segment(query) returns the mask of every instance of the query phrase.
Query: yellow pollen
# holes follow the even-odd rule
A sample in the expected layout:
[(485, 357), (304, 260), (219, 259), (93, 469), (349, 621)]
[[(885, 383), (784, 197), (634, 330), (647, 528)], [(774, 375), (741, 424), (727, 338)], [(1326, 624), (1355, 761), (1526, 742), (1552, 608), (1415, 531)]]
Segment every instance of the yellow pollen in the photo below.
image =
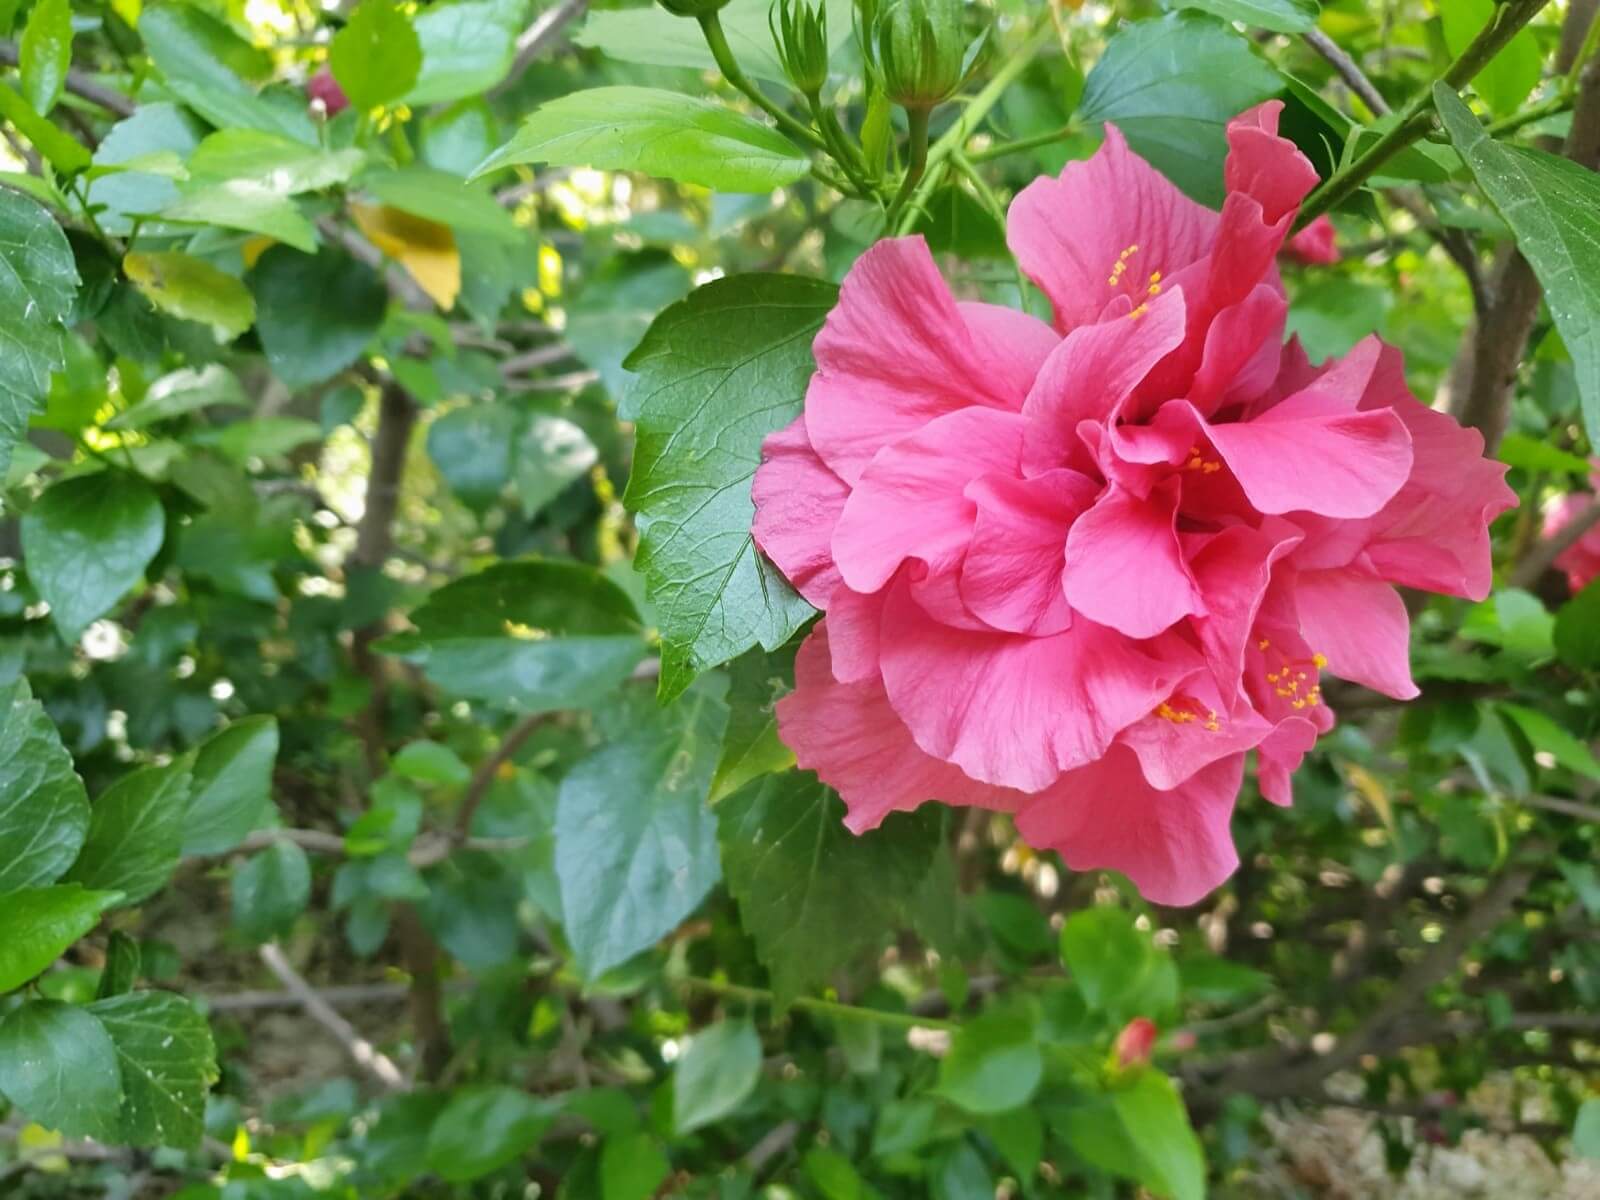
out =
[(1149, 277), (1149, 282), (1152, 284), (1159, 284), (1162, 278), (1162, 274), (1159, 270), (1151, 273)]
[(1136, 320), (1147, 313), (1149, 308), (1148, 304), (1140, 304), (1129, 313), (1129, 320)]
[(1312, 662), (1317, 669), (1322, 669), (1326, 667), (1328, 662), (1327, 657), (1319, 652), (1312, 655)]
[(1258, 643), (1258, 649), (1265, 650), (1269, 648), (1271, 643), (1269, 639), (1263, 638)]
[(1147, 290), (1149, 295), (1154, 296), (1160, 294), (1161, 290), (1162, 290), (1160, 284), (1151, 284)]

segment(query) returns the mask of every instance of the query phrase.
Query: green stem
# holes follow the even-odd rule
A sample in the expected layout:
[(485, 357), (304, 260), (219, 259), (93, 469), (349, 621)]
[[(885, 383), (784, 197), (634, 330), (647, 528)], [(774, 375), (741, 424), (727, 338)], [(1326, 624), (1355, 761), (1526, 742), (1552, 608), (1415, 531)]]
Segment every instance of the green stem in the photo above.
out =
[(821, 136), (795, 119), (772, 101), (744, 75), (730, 48), (716, 12), (711, 12), (699, 19), (702, 31), (714, 59), (727, 82), (738, 90), (774, 119), (783, 130), (816, 150), (828, 153), (829, 147)]
[(1036, 135), (1009, 142), (995, 144), (985, 149), (973, 152), (967, 156), (972, 163), (984, 162), (1017, 153), (1054, 144), (1063, 140), (1077, 132), (1079, 126), (1074, 122), (1048, 133)]
[[(1368, 150), (1346, 166), (1339, 169), (1311, 193), (1301, 208), (1294, 228), (1299, 230), (1356, 192), (1388, 160), (1421, 138), (1431, 126), (1433, 98), (1431, 85), (1415, 95), (1398, 116), (1395, 124)], [(1437, 81), (1458, 90), (1473, 79), (1515, 35), (1547, 4), (1549, 0), (1512, 0), (1496, 8), (1494, 17)]]
[(844, 174), (861, 193), (871, 193), (871, 183), (865, 172), (864, 159), (845, 133), (831, 109), (824, 105), (818, 92), (810, 92), (806, 97), (814, 121), (828, 144), (830, 152)]
[(929, 156), (928, 129), (930, 112), (929, 108), (913, 108), (907, 110), (910, 145), (908, 165), (900, 187), (889, 208), (887, 219), (891, 222), (902, 211), (925, 174)]
[(1544, 118), (1571, 109), (1574, 98), (1564, 87), (1560, 92), (1520, 112), (1488, 124), (1485, 130), (1492, 136), (1498, 136), (1515, 131)]
[(976, 168), (971, 157), (958, 150), (952, 152), (951, 159), (959, 173), (963, 175), (972, 186), (984, 206), (1003, 228), (1006, 221), (1006, 211), (998, 196)]
[[(802, 995), (789, 1002), (791, 1007), (834, 1017), (872, 1021), (879, 1024), (907, 1029), (917, 1027), (955, 1031), (961, 1027), (958, 1022), (845, 1004)], [(773, 993), (768, 990), (697, 977), (687, 977), (680, 981), (685, 987), (729, 998), (744, 1000), (754, 1004), (777, 1005)]]

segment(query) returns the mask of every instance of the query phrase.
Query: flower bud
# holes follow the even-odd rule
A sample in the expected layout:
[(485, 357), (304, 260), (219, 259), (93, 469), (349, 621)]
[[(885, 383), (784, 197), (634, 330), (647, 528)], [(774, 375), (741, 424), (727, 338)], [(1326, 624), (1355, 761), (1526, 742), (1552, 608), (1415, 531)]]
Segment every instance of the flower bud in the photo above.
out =
[(697, 19), (714, 14), (725, 6), (730, 0), (658, 0), (661, 6), (669, 12), (677, 16)]
[(876, 44), (878, 65), (889, 98), (907, 109), (929, 109), (948, 99), (961, 84), (969, 64), (962, 28), (962, 0), (890, 0), (877, 17)]
[(809, 0), (781, 0), (769, 13), (769, 21), (782, 65), (790, 81), (802, 94), (811, 95), (819, 91), (826, 82), (828, 71), (828, 47), (826, 9), (820, 4), (813, 6)]
[(1143, 1016), (1130, 1021), (1118, 1035), (1114, 1044), (1113, 1055), (1117, 1069), (1122, 1071), (1149, 1065), (1157, 1035), (1157, 1028), (1153, 1021)]
[(327, 116), (333, 117), (349, 106), (349, 100), (327, 66), (323, 67), (306, 82), (306, 93), (312, 101), (320, 102)]

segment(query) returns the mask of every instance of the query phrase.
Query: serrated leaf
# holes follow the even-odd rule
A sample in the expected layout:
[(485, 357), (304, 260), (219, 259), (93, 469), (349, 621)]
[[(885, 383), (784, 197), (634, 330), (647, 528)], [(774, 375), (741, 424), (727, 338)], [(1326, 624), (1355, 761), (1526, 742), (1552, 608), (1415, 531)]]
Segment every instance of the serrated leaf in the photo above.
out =
[(560, 784), (556, 815), (556, 866), (565, 928), (578, 969), (589, 980), (654, 944), (693, 911), (720, 877), (715, 818), (705, 802), (728, 709), (706, 686), (688, 694), (672, 706), (647, 710), (625, 736), (602, 747), (569, 771)]
[(124, 1097), (119, 1142), (137, 1146), (197, 1147), (201, 1141), (206, 1093), (217, 1076), (214, 1046), (207, 1020), (182, 997), (166, 992), (136, 992), (87, 1004), (86, 1009), (100, 1020), (110, 1037), (118, 1057)]
[(1113, 35), (1086, 80), (1077, 117), (1092, 127), (1109, 120), (1123, 132), (1131, 148), (1195, 200), (1219, 208), (1224, 196), (1222, 169), (1227, 149), (1225, 125), (1239, 113), (1281, 90), (1283, 79), (1231, 30), (1206, 17), (1173, 12), (1162, 19), (1131, 23)]
[(769, 192), (809, 173), (810, 159), (779, 132), (718, 103), (657, 89), (616, 86), (584, 90), (547, 102), (530, 114), (514, 137), (475, 169), (474, 178), (512, 164), (541, 163), (633, 171), (731, 192)]
[(105, 791), (92, 805), (89, 833), (81, 853), (67, 878), (88, 887), (123, 892), (122, 905), (138, 904), (164, 885), (179, 862), (191, 784), (191, 761), (186, 755), (163, 767), (145, 767), (129, 772)]
[(118, 900), (118, 893), (89, 891), (74, 883), (44, 887), (19, 889), (0, 896), (0, 994), (18, 988), (48, 968), (70, 946), (96, 926), (102, 913)]
[(104, 614), (139, 581), (164, 541), (165, 521), (162, 505), (151, 487), (136, 477), (109, 470), (61, 480), (49, 487), (23, 518), (21, 529), (23, 551), (30, 579), (51, 608), (51, 618), (64, 640), (73, 643), (90, 623)]
[(760, 779), (717, 804), (717, 819), (729, 889), (739, 905), (742, 922), (769, 973), (775, 997), (781, 1005), (827, 979), (833, 971), (883, 942), (890, 933), (913, 924), (916, 893), (940, 850), (942, 825), (936, 812), (891, 816), (882, 828), (857, 837), (844, 826), (845, 805), (810, 773), (794, 771)]
[(86, 837), (91, 814), (86, 791), (51, 719), (32, 695), (25, 676), (0, 687), (0, 898), (4, 893), (54, 882), (72, 865)]
[(58, 223), (34, 200), (0, 186), (0, 332), (0, 435), (0, 475), (8, 468), (13, 448), (25, 433), (30, 417), (41, 410), (50, 386), (50, 375), (64, 364), (63, 323), (71, 312), (80, 282), (71, 248)]
[(127, 253), (123, 261), (124, 273), (140, 292), (158, 308), (174, 316), (211, 326), (219, 340), (230, 340), (247, 330), (255, 319), (254, 300), (242, 282), (200, 259), (178, 250)]
[(709, 283), (659, 315), (624, 365), (640, 375), (622, 412), (637, 425), (635, 457), (625, 501), (637, 514), (641, 541), (635, 561), (660, 618), (663, 645), (660, 691), (664, 700), (680, 694), (697, 673), (724, 662), (758, 644), (770, 651), (785, 643), (814, 612), (756, 550), (749, 531), (755, 511), (749, 494), (763, 439), (798, 415), (814, 365), (810, 344), (838, 295), (834, 285), (797, 276), (747, 275)]
[(67, 1135), (115, 1142), (119, 1134), (122, 1087), (115, 1049), (102, 1023), (85, 1009), (51, 1000), (34, 1000), (10, 1012), (0, 1024), (0, 1091), (32, 1121)]
[(761, 1069), (761, 1042), (752, 1025), (746, 1020), (730, 1020), (702, 1029), (693, 1035), (676, 1068), (673, 1093), (673, 1115), (675, 1129), (680, 1136), (716, 1122), (736, 1110), (756, 1087)]
[(264, 827), (273, 819), (272, 776), (279, 744), (276, 719), (267, 715), (237, 720), (202, 743), (195, 751), (190, 800), (184, 824), (183, 854), (190, 855), (218, 854), (234, 847), (255, 830)]
[(1434, 90), (1435, 104), (1448, 134), (1481, 187), (1515, 233), (1517, 243), (1543, 287), (1552, 317), (1572, 359), (1590, 441), (1600, 445), (1600, 237), (1593, 215), (1600, 210), (1600, 175), (1567, 159), (1525, 147), (1504, 145), (1493, 140), (1469, 109), (1449, 88), (1439, 83)]
[(356, 109), (370, 109), (403, 97), (416, 82), (423, 63), (422, 45), (408, 17), (390, 0), (363, 0), (329, 46), (329, 64), (335, 78)]

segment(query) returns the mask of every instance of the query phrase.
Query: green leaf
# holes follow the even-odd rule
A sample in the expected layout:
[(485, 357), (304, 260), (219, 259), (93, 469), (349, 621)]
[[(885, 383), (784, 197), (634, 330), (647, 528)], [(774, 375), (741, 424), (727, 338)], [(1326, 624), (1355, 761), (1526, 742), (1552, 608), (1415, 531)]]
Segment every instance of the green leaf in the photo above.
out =
[(1192, 9), (1207, 12), (1226, 21), (1236, 21), (1258, 28), (1281, 33), (1303, 33), (1315, 27), (1320, 10), (1318, 0), (1163, 0), (1164, 6), (1170, 9)]
[(494, 504), (510, 481), (517, 436), (522, 422), (521, 414), (505, 404), (485, 403), (456, 408), (433, 421), (428, 427), (427, 444), (428, 453), (453, 492), (468, 507), (481, 514)]
[(169, 175), (125, 168), (129, 164), (148, 162), (170, 154), (185, 160), (200, 146), (201, 123), (173, 103), (159, 102), (140, 105), (133, 115), (113, 125), (94, 152), (94, 169), (116, 169), (91, 180), (88, 193), (90, 203), (101, 208), (97, 219), (108, 234), (125, 236), (132, 230), (133, 214), (157, 212), (178, 197), (178, 186)]
[(1600, 764), (1586, 745), (1554, 720), (1539, 711), (1516, 704), (1501, 703), (1498, 708), (1523, 734), (1536, 752), (1549, 755), (1556, 764), (1584, 777), (1600, 780)]
[(101, 1022), (83, 1008), (49, 1000), (31, 1001), (10, 1012), (0, 1024), (0, 1091), (35, 1123), (69, 1136), (115, 1141), (120, 1133), (119, 1115), (123, 1094), (115, 1047)]
[(431, 741), (408, 742), (390, 761), (390, 770), (396, 775), (419, 782), (459, 786), (465, 785), (471, 779), (471, 771), (456, 753), (447, 746)]
[[(696, 23), (671, 14), (665, 8), (654, 6), (622, 10), (591, 10), (585, 24), (573, 39), (580, 45), (598, 50), (612, 59), (655, 66), (684, 67), (703, 72), (716, 69), (716, 64)], [(718, 13), (728, 44), (741, 68), (752, 77), (787, 86), (787, 78), (777, 54), (768, 21), (771, 0), (732, 0)], [(827, 13), (829, 52), (838, 52), (851, 37), (853, 26), (851, 0), (822, 0)]]
[(286, 934), (309, 902), (311, 887), (311, 867), (305, 851), (293, 841), (279, 839), (235, 870), (232, 882), (233, 921), (236, 928), (250, 941), (261, 942)]
[(179, 251), (154, 251), (150, 252), (130, 252), (123, 260), (124, 273), (137, 289), (159, 309), (179, 318), (211, 325), (219, 341), (230, 340), (247, 330), (255, 319), (255, 301), (242, 282), (200, 259)]
[(761, 1063), (761, 1042), (752, 1025), (745, 1020), (730, 1020), (713, 1025), (694, 1033), (677, 1065), (673, 1083), (673, 1116), (675, 1129), (680, 1136), (720, 1120), (738, 1108), (753, 1091), (759, 1079)]
[(1497, 455), (1500, 461), (1523, 470), (1548, 472), (1586, 478), (1594, 469), (1586, 458), (1524, 434), (1510, 432), (1501, 441)]
[(475, 169), (474, 178), (511, 164), (542, 163), (634, 171), (731, 192), (767, 192), (807, 175), (809, 158), (778, 132), (717, 103), (657, 89), (617, 86), (578, 91), (545, 103), (528, 116), (516, 135)]
[(403, 168), (368, 172), (360, 181), (360, 186), (380, 201), (413, 215), (466, 232), (476, 233), (502, 241), (514, 243), (526, 240), (529, 235), (517, 226), (505, 209), (488, 192), (469, 186), (454, 174), (424, 166), (412, 166)]
[(33, 699), (27, 679), (21, 676), (0, 688), (0, 901), (5, 893), (52, 883), (68, 870), (82, 846), (91, 820), (86, 791), (52, 721), (39, 702)]
[(21, 520), (21, 540), (29, 576), (42, 598), (50, 604), (53, 623), (69, 644), (138, 582), (164, 541), (165, 518), (160, 501), (151, 487), (135, 476), (109, 470), (61, 480), (49, 487)]
[(1572, 1136), (1572, 1145), (1573, 1153), (1583, 1158), (1600, 1161), (1600, 1097), (1593, 1097), (1585, 1100), (1579, 1109)]
[(1443, 84), (1434, 86), (1435, 103), (1449, 136), (1481, 187), (1515, 233), (1517, 243), (1543, 287), (1553, 319), (1573, 362), (1590, 440), (1600, 445), (1600, 240), (1594, 229), (1594, 213), (1600, 209), (1600, 175), (1564, 158), (1523, 147), (1504, 145), (1492, 140), (1464, 103)]
[(1077, 911), (1064, 922), (1060, 937), (1062, 958), (1090, 1007), (1095, 1010), (1115, 1012), (1119, 1003), (1133, 991), (1148, 968), (1150, 956), (1149, 939), (1135, 927), (1131, 915), (1121, 909), (1097, 907)]
[(720, 877), (715, 818), (705, 802), (728, 709), (709, 687), (701, 687), (671, 706), (644, 710), (624, 734), (581, 761), (562, 780), (557, 798), (555, 863), (565, 927), (578, 968), (590, 980), (652, 945), (693, 911)]
[(256, 716), (235, 721), (197, 747), (192, 773), (191, 796), (184, 826), (183, 854), (190, 855), (212, 855), (234, 848), (252, 832), (271, 823), (275, 812), (272, 802), (272, 775), (279, 744), (277, 721), (271, 716)]
[(124, 994), (132, 990), (140, 975), (142, 955), (139, 943), (127, 934), (119, 930), (111, 932), (106, 946), (105, 963), (96, 992), (96, 998), (105, 999)]
[(996, 1009), (964, 1022), (953, 1037), (949, 1053), (940, 1061), (938, 1094), (966, 1111), (975, 1114), (998, 1113), (1021, 1106), (1030, 1099), (1042, 1080), (1043, 1060), (1033, 1032), (1032, 1023), (1013, 1011)]
[[(1544, 54), (1531, 29), (1525, 27), (1517, 32), (1472, 80), (1472, 86), (1497, 115), (1510, 115), (1525, 101), (1541, 79)], [(1452, 57), (1459, 57), (1480, 32), (1496, 20), (1497, 0), (1443, 0), (1436, 4), (1446, 48)]]
[(1092, 127), (1109, 120), (1123, 132), (1131, 148), (1197, 201), (1219, 208), (1224, 196), (1222, 169), (1227, 147), (1224, 127), (1236, 114), (1277, 93), (1283, 86), (1281, 77), (1232, 31), (1208, 18), (1174, 12), (1161, 19), (1131, 23), (1112, 36), (1086, 80), (1077, 117)]
[(247, 128), (229, 128), (209, 134), (189, 155), (187, 166), (190, 181), (195, 184), (237, 182), (252, 183), (284, 196), (337, 186), (349, 182), (365, 163), (366, 155), (356, 148), (329, 150), (305, 144), (282, 134)]
[(232, 180), (188, 189), (158, 214), (161, 219), (174, 222), (206, 224), (265, 236), (313, 254), (317, 246), (317, 232), (290, 197), (264, 184), (247, 180)]
[(1170, 1079), (1154, 1069), (1141, 1072), (1129, 1087), (1112, 1092), (1112, 1102), (1126, 1132), (1150, 1174), (1152, 1190), (1173, 1200), (1204, 1200), (1206, 1193), (1206, 1171), (1202, 1148), (1191, 1126), (1185, 1107)]
[(670, 1163), (654, 1137), (642, 1130), (608, 1137), (602, 1150), (600, 1163), (601, 1195), (599, 1200), (651, 1200), (670, 1172)]
[(524, 25), (527, 0), (458, 0), (430, 5), (414, 19), (414, 28), (422, 49), (422, 64), (415, 84), (403, 98), (412, 106), (438, 104), (484, 93), (504, 79), (516, 55), (516, 40)]
[(532, 518), (574, 482), (584, 476), (598, 460), (598, 452), (582, 428), (564, 418), (542, 413), (531, 413), (524, 422), (516, 443), (513, 467), (515, 488), (525, 516)]
[(19, 57), (23, 95), (39, 116), (47, 116), (62, 94), (68, 69), (71, 63), (72, 15), (68, 0), (39, 0), (32, 10), (19, 42)]
[(749, 533), (754, 511), (749, 492), (764, 438), (799, 414), (814, 364), (809, 346), (838, 295), (833, 285), (797, 276), (747, 275), (714, 281), (662, 312), (625, 364), (640, 377), (622, 412), (637, 425), (635, 458), (625, 501), (637, 514), (641, 540), (635, 562), (659, 615), (663, 645), (660, 690), (663, 699), (680, 694), (694, 676), (759, 644), (770, 651), (787, 642), (814, 611), (756, 550)]
[(1563, 606), (1557, 614), (1554, 630), (1554, 647), (1561, 661), (1579, 670), (1600, 671), (1600, 578), (1589, 583), (1582, 592)]
[(353, 106), (360, 110), (370, 109), (403, 97), (417, 81), (423, 62), (422, 44), (408, 17), (390, 0), (364, 0), (329, 45), (329, 63), (332, 73)]
[(70, 946), (96, 926), (102, 913), (119, 899), (117, 892), (88, 891), (75, 883), (47, 887), (20, 889), (0, 897), (0, 993), (15, 990), (49, 967)]
[(59, 129), (47, 119), (39, 115), (25, 99), (6, 83), (0, 82), (0, 119), (6, 120), (38, 150), (56, 171), (68, 175), (83, 171), (91, 161), (90, 152), (75, 139)]
[(85, 1007), (102, 1022), (115, 1048), (119, 1062), (124, 1100), (118, 1142), (138, 1146), (162, 1145), (190, 1149), (200, 1146), (206, 1094), (217, 1077), (214, 1046), (207, 1020), (183, 998), (170, 992), (136, 992), (95, 1002)]
[(376, 647), (417, 664), (440, 687), (462, 696), (504, 703), (529, 712), (582, 707), (603, 698), (631, 672), (646, 650), (636, 614), (625, 592), (592, 568), (572, 562), (526, 560), (503, 562), (440, 588), (409, 617), (417, 632), (387, 638)]
[(159, 423), (209, 408), (243, 409), (250, 405), (237, 375), (218, 363), (199, 368), (184, 368), (161, 377), (152, 383), (139, 402), (105, 423), (105, 428), (113, 430), (142, 430)]
[(883, 943), (888, 934), (911, 925), (917, 891), (941, 845), (942, 824), (936, 812), (891, 815), (883, 828), (857, 836), (844, 827), (845, 808), (836, 795), (808, 772), (789, 772), (758, 780), (718, 804), (717, 817), (729, 889), (739, 905), (741, 920), (769, 974), (777, 1002), (781, 1005), (830, 977), (837, 969)]
[(536, 1145), (553, 1118), (549, 1104), (508, 1086), (482, 1085), (459, 1090), (435, 1121), (426, 1143), (428, 1168), (447, 1182), (460, 1183), (477, 1179), (522, 1156)]
[(179, 862), (191, 784), (191, 763), (187, 755), (163, 767), (143, 767), (127, 773), (94, 802), (87, 841), (68, 878), (89, 887), (123, 892), (123, 905), (137, 904), (164, 886)]
[(287, 247), (270, 247), (259, 259), (247, 278), (255, 297), (258, 332), (272, 370), (289, 386), (297, 389), (329, 379), (358, 359), (381, 329), (388, 303), (388, 288), (376, 271), (340, 250), (326, 249), (315, 255), (299, 253)]
[(1237, 1003), (1252, 998), (1272, 988), (1271, 976), (1260, 970), (1213, 955), (1202, 955), (1186, 959), (1179, 964), (1182, 995), (1186, 1001), (1202, 1003)]
[(794, 656), (789, 646), (771, 655), (755, 652), (741, 656), (730, 666), (730, 718), (709, 799), (714, 806), (760, 776), (782, 772), (795, 764), (794, 753), (779, 739), (774, 702), (791, 688)]
[(50, 387), (50, 374), (64, 365), (63, 323), (71, 312), (80, 283), (71, 248), (58, 223), (35, 201), (0, 186), (0, 327), (5, 329), (6, 350), (0, 357), (0, 476), (9, 466), (13, 447), (24, 435), (31, 415), (41, 411)]

